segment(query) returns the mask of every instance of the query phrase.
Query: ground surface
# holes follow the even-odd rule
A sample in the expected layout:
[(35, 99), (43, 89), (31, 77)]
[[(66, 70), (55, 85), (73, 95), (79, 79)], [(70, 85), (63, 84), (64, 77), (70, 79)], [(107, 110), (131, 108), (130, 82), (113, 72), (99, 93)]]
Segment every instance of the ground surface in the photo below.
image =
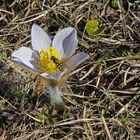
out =
[[(57, 0), (59, 1), (52, 0), (1, 0), (0, 3), (0, 139), (5, 140), (29, 140), (47, 140), (45, 139), (54, 140), (109, 140), (136, 140), (140, 139), (140, 54), (140, 5), (139, 1), (124, 1), (118, 0), (118, 5), (110, 4), (110, 2), (106, 0), (96, 1), (98, 0), (79, 0), (75, 1), (69, 0)], [(22, 45), (29, 47), (31, 47), (30, 36), (31, 27), (34, 22), (39, 25), (53, 37), (57, 31), (57, 30), (65, 27), (72, 26), (76, 28), (78, 32), (79, 46), (88, 46), (94, 50), (90, 57), (90, 59), (76, 69), (62, 88), (63, 92), (63, 97), (65, 104), (65, 111), (61, 112), (51, 109), (47, 94), (43, 92), (46, 86), (42, 81), (39, 85), (41, 79), (35, 75), (33, 75), (12, 63), (10, 59), (11, 53)], [(85, 32), (86, 24), (89, 19), (96, 19), (100, 20), (104, 31), (100, 34), (91, 37)], [(116, 2), (112, 0), (111, 2)]]

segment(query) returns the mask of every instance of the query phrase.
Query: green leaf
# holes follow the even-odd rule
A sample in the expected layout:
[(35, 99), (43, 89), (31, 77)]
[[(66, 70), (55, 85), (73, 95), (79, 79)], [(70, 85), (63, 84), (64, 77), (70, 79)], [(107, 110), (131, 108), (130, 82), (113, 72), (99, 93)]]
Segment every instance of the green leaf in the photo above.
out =
[(115, 9), (118, 9), (118, 0), (110, 0), (110, 6)]
[(98, 20), (88, 20), (86, 24), (86, 31), (88, 35), (92, 37), (93, 36), (99, 34), (102, 30), (103, 29), (102, 26), (101, 22)]

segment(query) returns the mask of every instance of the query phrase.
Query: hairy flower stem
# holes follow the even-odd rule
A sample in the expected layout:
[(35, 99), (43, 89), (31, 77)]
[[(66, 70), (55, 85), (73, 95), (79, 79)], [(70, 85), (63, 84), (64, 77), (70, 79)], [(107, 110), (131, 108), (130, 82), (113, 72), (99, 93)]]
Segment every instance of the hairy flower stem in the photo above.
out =
[(55, 85), (53, 86), (49, 86), (50, 95), (51, 103), (54, 107), (56, 110), (64, 110), (64, 104), (63, 100), (61, 96), (61, 92), (58, 86), (59, 85)]

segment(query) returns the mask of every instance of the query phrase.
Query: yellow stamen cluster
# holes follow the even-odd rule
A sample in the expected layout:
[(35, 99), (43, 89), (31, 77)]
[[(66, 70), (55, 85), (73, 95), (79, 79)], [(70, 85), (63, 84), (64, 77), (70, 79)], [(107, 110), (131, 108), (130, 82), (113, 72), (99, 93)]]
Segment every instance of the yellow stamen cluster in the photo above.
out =
[(48, 48), (46, 51), (43, 47), (41, 50), (39, 56), (39, 64), (40, 68), (43, 72), (47, 72), (51, 74), (53, 74), (57, 73), (58, 69), (56, 65), (51, 59), (52, 55), (53, 56), (59, 60), (61, 60), (61, 56), (60, 55), (55, 48), (51, 47), (48, 47)]

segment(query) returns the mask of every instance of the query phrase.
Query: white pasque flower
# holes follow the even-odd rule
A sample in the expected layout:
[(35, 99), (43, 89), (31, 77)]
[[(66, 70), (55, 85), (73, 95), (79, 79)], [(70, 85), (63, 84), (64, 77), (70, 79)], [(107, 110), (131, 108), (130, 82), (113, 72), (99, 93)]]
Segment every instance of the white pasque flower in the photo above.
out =
[[(31, 31), (31, 37), (32, 49), (26, 47), (22, 47), (12, 53), (12, 60), (19, 64), (40, 74), (40, 75), (48, 80), (53, 81), (60, 81), (62, 76), (68, 71), (73, 68), (77, 66), (89, 58), (89, 55), (83, 52), (78, 53), (74, 55), (73, 55), (78, 45), (77, 32), (75, 28), (69, 27), (63, 29), (57, 32), (57, 33), (52, 41), (48, 34), (39, 26), (35, 24), (33, 24)], [(63, 102), (60, 95), (60, 93), (61, 93), (57, 85), (49, 86), (51, 98), (55, 105), (59, 105)], [(63, 69), (59, 68), (60, 63), (62, 67), (63, 65)], [(51, 59), (54, 58), (55, 60)]]

